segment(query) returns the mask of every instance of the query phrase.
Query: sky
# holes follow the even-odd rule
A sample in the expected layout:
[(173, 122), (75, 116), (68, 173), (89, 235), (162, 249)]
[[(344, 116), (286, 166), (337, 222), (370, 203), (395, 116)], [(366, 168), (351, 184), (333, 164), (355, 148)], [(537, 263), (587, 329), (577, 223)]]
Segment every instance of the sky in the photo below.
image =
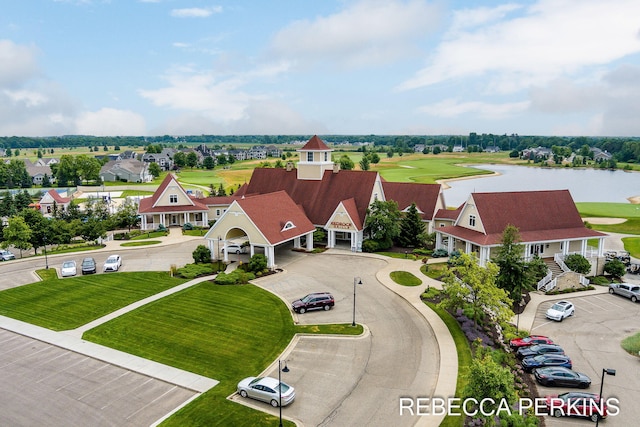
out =
[(471, 132), (501, 134), (579, 136), (640, 136), (640, 0), (438, 1), (416, 0), (221, 0), (0, 0), (0, 136), (53, 136), (73, 134), (107, 136), (290, 134), (466, 135)]

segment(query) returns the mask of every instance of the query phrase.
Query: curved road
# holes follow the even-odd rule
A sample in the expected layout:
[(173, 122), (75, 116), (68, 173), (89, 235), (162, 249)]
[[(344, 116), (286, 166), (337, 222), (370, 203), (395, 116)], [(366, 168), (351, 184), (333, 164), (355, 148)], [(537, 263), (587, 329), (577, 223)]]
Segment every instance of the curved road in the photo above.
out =
[[(351, 323), (354, 311), (353, 298), (354, 276), (361, 278), (363, 284), (357, 286), (356, 321), (366, 326), (368, 332), (362, 337), (299, 337), (284, 353), (290, 371), (283, 374), (283, 381), (296, 385), (297, 397), (295, 403), (283, 409), (284, 416), (307, 426), (413, 426), (419, 419), (407, 414), (400, 416), (399, 398), (432, 397), (440, 366), (438, 348), (431, 326), (407, 301), (389, 290), (376, 279), (376, 272), (387, 265), (384, 260), (352, 255), (348, 253), (309, 255), (291, 251), (288, 247), (278, 251), (278, 265), (286, 271), (255, 281), (258, 285), (277, 294), (287, 303), (312, 291), (331, 291), (336, 299), (334, 310), (294, 315), (294, 319), (302, 324), (331, 323)], [(117, 242), (111, 242), (108, 249), (90, 252), (48, 256), (49, 268), (58, 268), (63, 260), (94, 256), (100, 267), (109, 254), (118, 252), (123, 258), (122, 271), (141, 271), (168, 270), (171, 265), (181, 266), (192, 261), (191, 253), (203, 239), (197, 238), (177, 243), (128, 249), (117, 247)], [(34, 270), (44, 267), (44, 256), (0, 264), (0, 290), (35, 281)], [(237, 397), (233, 400), (277, 415), (277, 411), (266, 404)], [(277, 370), (272, 370), (268, 375), (277, 376)]]

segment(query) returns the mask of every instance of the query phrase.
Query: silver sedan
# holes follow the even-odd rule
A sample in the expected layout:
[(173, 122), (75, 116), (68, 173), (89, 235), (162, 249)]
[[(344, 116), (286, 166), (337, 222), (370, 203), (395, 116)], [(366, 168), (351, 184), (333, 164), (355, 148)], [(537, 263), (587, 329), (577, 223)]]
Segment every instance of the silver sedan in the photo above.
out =
[(248, 377), (239, 382), (237, 389), (241, 397), (248, 397), (269, 403), (274, 407), (285, 406), (291, 403), (295, 397), (295, 392), (294, 388), (283, 382), (279, 382), (277, 379), (269, 377)]

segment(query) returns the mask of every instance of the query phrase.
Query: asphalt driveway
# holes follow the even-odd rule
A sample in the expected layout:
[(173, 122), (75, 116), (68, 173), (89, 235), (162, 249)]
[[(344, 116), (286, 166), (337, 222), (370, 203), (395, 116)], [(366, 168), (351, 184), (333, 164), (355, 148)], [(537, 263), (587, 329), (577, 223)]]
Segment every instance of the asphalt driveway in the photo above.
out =
[[(364, 324), (369, 331), (362, 338), (302, 337), (285, 357), (290, 371), (282, 374), (283, 380), (296, 387), (296, 402), (283, 409), (283, 416), (301, 421), (306, 426), (413, 426), (418, 420), (414, 416), (399, 414), (399, 397), (432, 397), (439, 368), (437, 345), (430, 325), (403, 299), (396, 295), (376, 280), (374, 273), (385, 265), (385, 261), (359, 256), (319, 254), (296, 259), (284, 266), (285, 272), (258, 280), (257, 284), (277, 294), (288, 303), (310, 292), (327, 291), (334, 295), (337, 303), (332, 310), (309, 312), (295, 317), (300, 324), (335, 323), (351, 323), (353, 316), (353, 299), (354, 277), (359, 277), (363, 283), (356, 288), (356, 322)], [(236, 399), (276, 414), (268, 405)], [(266, 374), (277, 377), (277, 368)]]
[[(587, 391), (599, 394), (603, 369), (616, 369), (616, 376), (605, 376), (603, 395), (607, 398), (614, 397), (619, 399), (620, 413), (603, 421), (602, 425), (613, 426), (626, 426), (637, 425), (637, 400), (640, 395), (640, 377), (638, 373), (640, 359), (627, 353), (621, 348), (620, 343), (623, 339), (640, 331), (640, 304), (634, 304), (629, 299), (604, 293), (589, 296), (567, 295), (564, 299), (572, 301), (576, 307), (576, 315), (561, 322), (548, 321), (544, 314), (554, 301), (549, 301), (539, 305), (531, 333), (536, 334), (547, 335), (564, 348), (565, 352), (571, 357), (574, 370), (587, 374), (592, 380), (592, 385)], [(592, 424), (584, 419), (568, 419), (547, 417), (546, 423), (548, 427)], [(555, 394), (571, 390), (564, 388), (552, 388), (539, 386), (540, 395)]]

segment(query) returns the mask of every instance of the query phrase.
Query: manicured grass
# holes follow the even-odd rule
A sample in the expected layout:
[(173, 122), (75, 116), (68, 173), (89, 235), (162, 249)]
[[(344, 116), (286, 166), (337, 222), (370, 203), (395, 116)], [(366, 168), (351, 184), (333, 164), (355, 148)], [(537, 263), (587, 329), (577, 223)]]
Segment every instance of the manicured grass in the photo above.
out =
[(355, 327), (350, 324), (331, 324), (309, 325), (296, 325), (295, 330), (296, 333), (314, 334), (323, 334), (346, 335), (360, 335), (363, 333), (364, 329), (362, 325), (356, 323)]
[(448, 264), (445, 262), (441, 263), (431, 264), (424, 264), (420, 269), (422, 273), (429, 277), (433, 279), (438, 279), (444, 272), (448, 268)]
[[(466, 386), (469, 380), (467, 380), (472, 359), (471, 349), (467, 339), (456, 320), (445, 310), (430, 302), (425, 303), (443, 320), (452, 336), (456, 346), (458, 358), (458, 372), (455, 397), (461, 397), (462, 391)], [(462, 427), (465, 420), (465, 416), (446, 416), (440, 426), (443, 427)]]
[(592, 228), (599, 231), (615, 233), (626, 234), (636, 234), (640, 235), (640, 219), (629, 219), (623, 223), (619, 224), (602, 225), (598, 224), (592, 224)]
[(203, 236), (210, 230), (208, 229), (204, 229), (200, 228), (202, 229), (184, 230), (183, 231), (183, 235), (194, 236)]
[(276, 425), (277, 420), (273, 417), (227, 400), (226, 397), (235, 391), (238, 381), (247, 376), (255, 376), (266, 368), (281, 352), (291, 340), (296, 330), (287, 307), (279, 298), (253, 285), (220, 286), (209, 282), (202, 283), (129, 313), (85, 333), (83, 338), (100, 344), (216, 379), (221, 383), (178, 412), (163, 424), (170, 426), (241, 426)]
[(636, 218), (640, 219), (640, 205), (627, 203), (610, 203), (588, 202), (580, 202), (575, 204), (582, 217), (599, 217), (630, 218)]
[(410, 272), (402, 271), (394, 271), (390, 273), (390, 278), (395, 282), (401, 285), (406, 286), (417, 286), (422, 284), (422, 280), (417, 277)]
[(57, 331), (73, 329), (92, 321), (127, 305), (185, 282), (185, 279), (171, 278), (168, 273), (134, 273), (120, 273), (92, 275), (61, 279), (51, 279), (5, 290), (0, 293), (0, 314)]
[(630, 354), (634, 356), (638, 356), (640, 349), (640, 332), (624, 339), (621, 343), (622, 348)]
[(640, 258), (640, 237), (626, 237), (621, 239), (624, 245), (625, 250), (629, 252), (632, 257), (636, 258)]
[(394, 252), (381, 251), (379, 252), (375, 252), (376, 254), (398, 259), (406, 259), (417, 260), (418, 258), (414, 255), (410, 253)]
[(123, 243), (120, 244), (121, 247), (131, 247), (144, 246), (157, 244), (161, 243), (161, 241), (155, 240), (141, 240), (139, 241), (131, 241)]
[(144, 233), (130, 239), (131, 240), (141, 240), (153, 238), (164, 237), (168, 235), (168, 231), (149, 231)]

